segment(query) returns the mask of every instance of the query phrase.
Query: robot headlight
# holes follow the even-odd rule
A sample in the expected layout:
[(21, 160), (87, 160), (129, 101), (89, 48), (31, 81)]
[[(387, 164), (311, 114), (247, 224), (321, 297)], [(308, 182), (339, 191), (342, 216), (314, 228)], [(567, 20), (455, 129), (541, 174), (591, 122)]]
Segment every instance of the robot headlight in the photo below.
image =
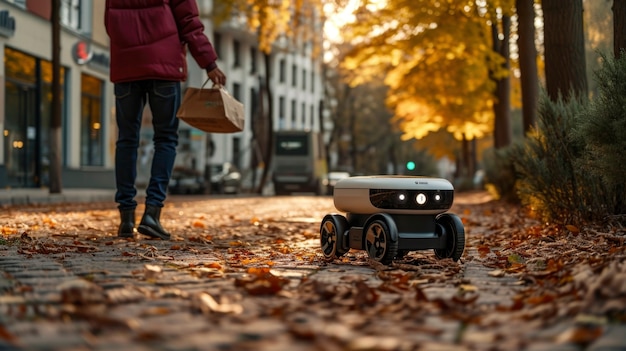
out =
[(423, 205), (427, 202), (427, 198), (425, 194), (423, 193), (418, 193), (415, 199), (417, 204), (419, 205)]
[(397, 203), (402, 204), (406, 203), (406, 202), (408, 198), (407, 194), (404, 192), (400, 192), (396, 194), (396, 199)]

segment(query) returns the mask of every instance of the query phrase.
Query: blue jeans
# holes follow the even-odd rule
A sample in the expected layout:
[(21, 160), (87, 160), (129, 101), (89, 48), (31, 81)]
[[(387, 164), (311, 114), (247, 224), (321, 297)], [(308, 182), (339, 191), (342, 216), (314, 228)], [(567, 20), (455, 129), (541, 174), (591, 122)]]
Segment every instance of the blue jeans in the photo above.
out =
[(176, 115), (181, 99), (181, 91), (180, 82), (174, 81), (150, 80), (115, 83), (114, 88), (116, 100), (116, 120), (118, 128), (115, 157), (116, 192), (115, 199), (120, 210), (136, 209), (137, 205), (135, 198), (137, 191), (135, 184), (137, 173), (137, 162), (141, 123), (145, 104), (149, 104), (152, 115), (154, 153), (150, 173), (150, 178), (146, 192), (145, 204), (159, 207), (163, 207), (176, 155), (176, 149), (178, 142), (178, 129), (179, 121)]

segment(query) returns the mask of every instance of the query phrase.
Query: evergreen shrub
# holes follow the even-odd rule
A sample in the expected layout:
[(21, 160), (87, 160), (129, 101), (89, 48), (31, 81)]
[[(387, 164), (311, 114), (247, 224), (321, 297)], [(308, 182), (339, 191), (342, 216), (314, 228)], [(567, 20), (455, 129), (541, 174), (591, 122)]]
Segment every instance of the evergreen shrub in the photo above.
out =
[(598, 87), (598, 93), (587, 108), (578, 116), (574, 136), (577, 141), (585, 145), (583, 156), (579, 164), (584, 171), (589, 173), (596, 179), (601, 180), (608, 191), (605, 199), (608, 215), (626, 214), (626, 68), (626, 52), (622, 51), (620, 58), (607, 57), (601, 54), (603, 65), (601, 69), (595, 72), (595, 77)]
[(538, 125), (527, 137), (523, 144), (514, 146), (511, 155), (516, 171), (516, 188), (522, 204), (527, 206), (543, 220), (564, 223), (574, 222), (590, 219), (590, 204), (593, 200), (598, 189), (591, 192), (591, 188), (597, 188), (597, 183), (591, 176), (580, 169), (577, 165), (582, 155), (584, 145), (572, 137), (576, 117), (585, 107), (583, 102), (573, 97), (566, 100), (561, 97), (555, 102), (550, 100), (545, 94), (540, 97), (538, 115)]
[(494, 198), (504, 200), (513, 203), (519, 203), (519, 199), (516, 192), (515, 183), (516, 182), (515, 169), (512, 159), (511, 154), (513, 146), (500, 149), (489, 149), (484, 152), (483, 157), (483, 163), (485, 174), (485, 187)]

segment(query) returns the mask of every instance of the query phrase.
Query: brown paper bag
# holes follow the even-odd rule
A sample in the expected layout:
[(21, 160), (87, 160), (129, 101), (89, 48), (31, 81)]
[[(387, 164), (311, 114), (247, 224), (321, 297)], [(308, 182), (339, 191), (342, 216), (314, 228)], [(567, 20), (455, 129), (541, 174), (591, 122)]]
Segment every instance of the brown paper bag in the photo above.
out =
[(231, 133), (243, 131), (245, 118), (243, 104), (238, 101), (227, 92), (223, 86), (206, 89), (203, 88), (209, 80), (207, 80), (200, 89), (191, 87), (186, 90), (180, 107), (177, 113), (177, 117), (194, 127), (206, 132), (215, 133)]

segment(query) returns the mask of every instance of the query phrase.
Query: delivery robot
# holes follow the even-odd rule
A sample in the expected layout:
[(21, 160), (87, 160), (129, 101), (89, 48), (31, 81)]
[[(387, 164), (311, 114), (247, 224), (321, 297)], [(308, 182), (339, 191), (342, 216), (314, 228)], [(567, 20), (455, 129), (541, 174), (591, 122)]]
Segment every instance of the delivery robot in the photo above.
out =
[(346, 214), (330, 213), (323, 218), (320, 228), (320, 241), (323, 254), (326, 259), (334, 259), (342, 256), (351, 249), (365, 250), (371, 259), (387, 265), (395, 259), (400, 259), (410, 251), (429, 249), (434, 249), (435, 256), (440, 259), (450, 258), (457, 262), (461, 257), (465, 247), (465, 233), (463, 224), (458, 216), (446, 212), (452, 206), (454, 195), (453, 185), (446, 179), (409, 176), (360, 176), (346, 178), (337, 182), (334, 188), (333, 199), (336, 209)]

